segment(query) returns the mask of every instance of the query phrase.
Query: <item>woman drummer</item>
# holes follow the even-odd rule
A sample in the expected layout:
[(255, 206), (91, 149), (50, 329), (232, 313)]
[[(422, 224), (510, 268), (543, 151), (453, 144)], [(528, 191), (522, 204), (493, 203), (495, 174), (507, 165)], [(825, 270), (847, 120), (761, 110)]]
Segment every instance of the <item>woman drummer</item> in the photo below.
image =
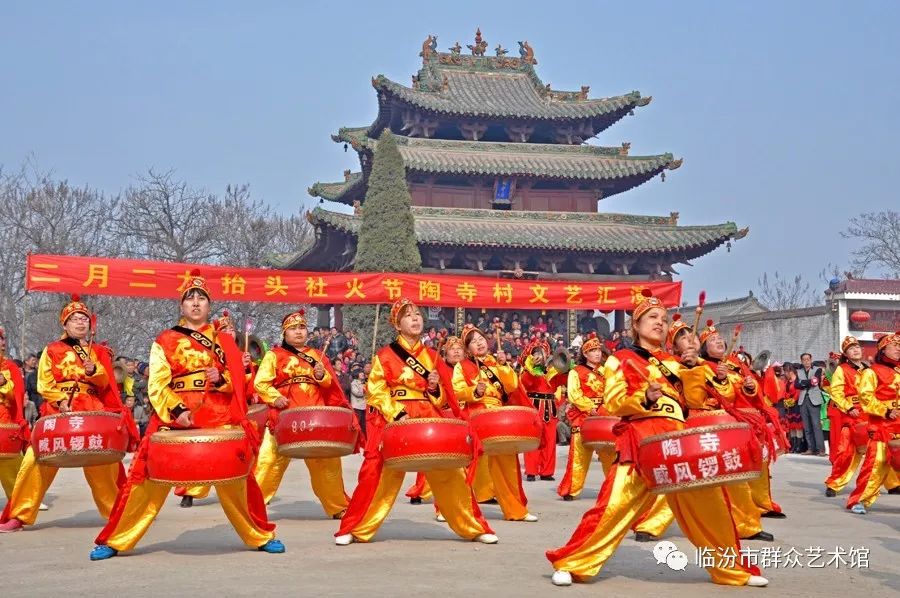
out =
[[(80, 412), (104, 411), (121, 413), (124, 408), (113, 375), (113, 368), (108, 348), (91, 342), (93, 316), (88, 307), (76, 294), (60, 313), (59, 321), (64, 331), (61, 339), (52, 342), (42, 351), (37, 373), (37, 390), (44, 399), (41, 409), (43, 416)], [(15, 485), (5, 509), (0, 517), (0, 533), (16, 532), (35, 523), (42, 499), (55, 478), (59, 468), (38, 463), (33, 448), (29, 444), (15, 480)], [(125, 475), (124, 467), (121, 462), (82, 467), (99, 513), (103, 518), (108, 518)], [(122, 415), (133, 443), (139, 439), (139, 434), (129, 412)]]
[[(565, 473), (556, 492), (566, 501), (572, 501), (578, 498), (582, 492), (587, 472), (595, 452), (583, 447), (580, 428), (587, 416), (608, 415), (603, 405), (604, 387), (603, 366), (610, 353), (597, 336), (593, 334), (583, 342), (576, 366), (568, 373), (566, 398), (568, 403), (566, 415), (572, 426), (572, 434)], [(597, 451), (604, 474), (611, 468), (616, 452), (610, 447)]]
[[(383, 428), (387, 423), (411, 419), (444, 417), (441, 408), (453, 394), (448, 384), (449, 372), (434, 349), (426, 348), (421, 341), (424, 321), (418, 307), (408, 299), (402, 298), (392, 306), (389, 320), (399, 334), (396, 341), (380, 349), (374, 357), (367, 385), (370, 416), (367, 422), (367, 442), (356, 488), (335, 537), (335, 544), (343, 546), (356, 542), (370, 542), (393, 506), (406, 473), (384, 468), (380, 447)], [(487, 544), (497, 543), (498, 539), (483, 518), (466, 479), (465, 470), (459, 469), (426, 471), (425, 476), (450, 527), (456, 534), (466, 539)]]
[[(255, 378), (255, 388), (263, 402), (280, 411), (291, 408), (317, 406), (350, 407), (330, 362), (321, 351), (307, 346), (308, 331), (304, 309), (286, 315), (282, 322), (282, 344), (265, 353)], [(304, 459), (313, 491), (328, 516), (339, 520), (347, 508), (349, 499), (344, 490), (341, 457)], [(255, 476), (267, 503), (272, 500), (292, 459), (278, 454), (274, 436), (266, 428), (256, 468)]]
[[(21, 369), (6, 355), (7, 343), (5, 329), (0, 326), (0, 423), (9, 426), (15, 426), (16, 433), (22, 438), (29, 438), (28, 427), (24, 412), (25, 385)], [(7, 499), (11, 496), (18, 471), (22, 461), (22, 455), (20, 453), (14, 456), (0, 456), (0, 481)]]
[[(533, 407), (519, 386), (517, 375), (511, 366), (499, 364), (493, 356), (489, 355), (487, 340), (479, 329), (469, 324), (464, 327), (461, 336), (468, 357), (457, 364), (453, 371), (453, 389), (458, 399), (464, 403), (464, 412), (469, 414), (484, 409), (494, 409), (508, 405)], [(523, 487), (518, 455), (489, 455), (487, 459), (488, 471), (493, 484), (494, 494), (505, 520), (535, 522), (539, 519), (529, 512)]]
[[(605, 405), (610, 414), (623, 417), (622, 429), (617, 441), (618, 458), (605, 480), (594, 507), (587, 512), (566, 546), (546, 552), (554, 570), (552, 580), (555, 585), (566, 585), (595, 576), (612, 555), (634, 521), (655, 500), (637, 468), (637, 447), (641, 438), (679, 430), (684, 427), (685, 404), (678, 376), (682, 367), (677, 359), (663, 350), (668, 328), (667, 312), (661, 301), (645, 290), (642, 299), (634, 308), (631, 325), (635, 343), (633, 348), (619, 350), (607, 360), (604, 370), (606, 380)], [(716, 556), (727, 550), (730, 554), (741, 555), (740, 545), (726, 502), (726, 497), (721, 486), (668, 494), (668, 501), (682, 531), (694, 545)], [(714, 583), (729, 585), (765, 586), (768, 582), (755, 567), (744, 566), (738, 559), (717, 559), (713, 567), (707, 568)]]

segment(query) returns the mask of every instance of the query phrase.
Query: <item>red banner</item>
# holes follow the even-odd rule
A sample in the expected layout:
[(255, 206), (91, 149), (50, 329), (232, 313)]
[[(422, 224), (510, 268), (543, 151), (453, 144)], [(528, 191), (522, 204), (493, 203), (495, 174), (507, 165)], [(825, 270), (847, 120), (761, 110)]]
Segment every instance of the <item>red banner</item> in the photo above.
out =
[(29, 255), (27, 261), (27, 290), (32, 291), (175, 299), (191, 270), (197, 267), (207, 279), (215, 301), (251, 301), (302, 304), (389, 304), (403, 295), (424, 306), (526, 309), (631, 310), (644, 288), (648, 288), (669, 307), (679, 306), (681, 297), (681, 282), (608, 282), (528, 280), (433, 274), (304, 272), (289, 270), (257, 269), (110, 258), (52, 255)]

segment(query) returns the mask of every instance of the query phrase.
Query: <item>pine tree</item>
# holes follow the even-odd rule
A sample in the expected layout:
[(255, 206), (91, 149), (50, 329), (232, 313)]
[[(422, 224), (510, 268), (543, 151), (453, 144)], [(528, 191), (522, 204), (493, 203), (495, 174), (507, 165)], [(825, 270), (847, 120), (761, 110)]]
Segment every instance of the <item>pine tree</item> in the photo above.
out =
[[(385, 129), (378, 141), (371, 172), (369, 177), (366, 197), (361, 209), (361, 220), (354, 268), (355, 272), (421, 272), (421, 258), (415, 237), (413, 216), (411, 210), (411, 199), (406, 181), (405, 170), (395, 137), (389, 130)], [(371, 351), (376, 307), (367, 305), (343, 307), (345, 326), (357, 332), (359, 339), (361, 353)], [(395, 333), (388, 321), (389, 306), (381, 305), (376, 348), (392, 340)]]

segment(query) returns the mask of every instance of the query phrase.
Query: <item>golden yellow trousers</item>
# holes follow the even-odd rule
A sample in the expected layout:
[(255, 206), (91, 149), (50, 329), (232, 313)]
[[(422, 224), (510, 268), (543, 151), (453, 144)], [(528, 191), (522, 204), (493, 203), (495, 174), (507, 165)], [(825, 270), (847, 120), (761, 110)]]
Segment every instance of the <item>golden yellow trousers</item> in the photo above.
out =
[[(149, 528), (159, 512), (172, 488), (168, 485), (147, 481), (131, 487), (121, 519), (106, 544), (117, 551), (126, 551), (134, 548)], [(249, 513), (246, 480), (238, 481), (215, 485), (219, 501), (229, 521), (244, 543), (249, 547), (258, 548), (275, 537), (274, 532), (264, 531), (254, 524)]]
[[(9, 498), (11, 505), (9, 516), (18, 520), (27, 525), (32, 525), (36, 520), (42, 500), (58, 472), (58, 468), (37, 464), (32, 448), (29, 446), (23, 459), (15, 481), (14, 488)], [(107, 520), (113, 508), (118, 489), (117, 485), (120, 468), (119, 462), (110, 464), (93, 466), (81, 468), (91, 490), (93, 499), (101, 516)]]
[(852, 480), (858, 471), (863, 460), (863, 455), (856, 450), (852, 455), (850, 463), (844, 471), (840, 475), (826, 483), (826, 486), (835, 492), (838, 493), (844, 489)]
[[(442, 514), (446, 519), (449, 526), (457, 535), (470, 540), (484, 533), (484, 529), (475, 517), (472, 505), (472, 493), (465, 479), (464, 469), (453, 469), (424, 472)], [(373, 498), (364, 516), (351, 532), (358, 541), (369, 543), (391, 510), (405, 478), (405, 472), (382, 468), (380, 479)]]
[(485, 502), (495, 498), (495, 492), (487, 456), (483, 455), (477, 460), (476, 471), (472, 486), (473, 491), (477, 502)]
[(861, 502), (867, 508), (874, 504), (880, 494), (880, 490), (882, 486), (890, 489), (898, 486), (898, 477), (892, 468), (886, 442), (870, 439), (855, 487), (848, 499), (846, 506), (849, 510), (855, 503)]
[(669, 505), (665, 495), (657, 495), (655, 499), (647, 512), (645, 512), (633, 527), (634, 532), (643, 532), (648, 533), (658, 538), (662, 537), (668, 528), (674, 521), (675, 517)]
[[(345, 492), (342, 474), (341, 458), (311, 458), (304, 460), (310, 475), (311, 486), (327, 515), (332, 516), (339, 515), (348, 508), (348, 498)], [(269, 503), (275, 495), (292, 459), (278, 455), (276, 442), (273, 436), (266, 430), (255, 469), (255, 478), (262, 492), (265, 502)]]
[(0, 485), (2, 485), (6, 498), (9, 499), (13, 491), (17, 475), (24, 457), (20, 455), (16, 457), (5, 459), (0, 459)]
[(204, 499), (208, 497), (212, 488), (211, 486), (190, 486), (185, 489), (183, 493), (179, 493), (180, 496), (189, 496), (195, 499)]
[[(566, 548), (548, 554), (555, 569), (566, 571), (581, 579), (597, 575), (607, 560), (611, 557), (634, 522), (655, 500), (643, 479), (631, 463), (614, 465), (605, 481), (595, 506), (587, 512)], [(740, 545), (722, 488), (715, 487), (682, 492), (667, 495), (667, 500), (683, 533), (696, 547), (708, 549), (710, 554), (722, 554), (722, 550), (733, 550), (735, 554), (740, 554)], [(726, 585), (746, 585), (751, 573), (737, 564), (733, 567), (707, 567), (713, 582)], [(726, 559), (718, 559), (720, 565), (727, 565)], [(555, 560), (556, 553), (565, 554)]]
[[(610, 469), (616, 457), (615, 448), (604, 448), (597, 451), (586, 448), (583, 444), (580, 429), (572, 432), (570, 443), (571, 458), (566, 464), (571, 466), (571, 472), (566, 472), (568, 477), (564, 476), (564, 480), (569, 479), (569, 495), (576, 498), (582, 493), (590, 465), (596, 452), (604, 474)], [(564, 482), (559, 487), (563, 488)]]
[(761, 513), (774, 512), (781, 512), (781, 507), (771, 499), (771, 479), (770, 472), (771, 462), (767, 460), (762, 462), (761, 474), (758, 478), (748, 481), (753, 501)]
[(726, 485), (724, 488), (728, 495), (731, 506), (732, 517), (740, 538), (748, 538), (762, 531), (761, 516), (761, 510), (754, 501), (750, 485), (747, 481)]
[[(521, 491), (521, 475), (518, 463), (518, 455), (492, 455), (487, 457), (488, 469), (494, 490), (494, 495), (506, 520), (523, 520), (529, 512), (522, 498)], [(441, 502), (436, 501), (443, 513), (444, 507)]]

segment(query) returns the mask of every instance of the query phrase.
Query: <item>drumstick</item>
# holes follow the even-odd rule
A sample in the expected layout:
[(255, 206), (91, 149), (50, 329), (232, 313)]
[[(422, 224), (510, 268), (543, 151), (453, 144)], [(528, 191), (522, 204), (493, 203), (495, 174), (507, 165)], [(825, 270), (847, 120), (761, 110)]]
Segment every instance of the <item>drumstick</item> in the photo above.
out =
[(698, 328), (700, 323), (700, 319), (703, 312), (703, 308), (705, 303), (706, 295), (705, 290), (701, 290), (699, 295), (697, 308), (696, 306), (695, 311), (695, 318), (693, 328), (694, 333), (698, 335)]
[(733, 335), (730, 343), (725, 353), (725, 357), (729, 356), (732, 352), (737, 344), (737, 341), (740, 335), (742, 330), (742, 325), (738, 323), (735, 327)]
[(244, 353), (249, 352), (249, 341), (250, 333), (252, 329), (253, 325), (253, 321), (249, 318), (245, 320), (244, 332), (245, 330), (244, 347)]

